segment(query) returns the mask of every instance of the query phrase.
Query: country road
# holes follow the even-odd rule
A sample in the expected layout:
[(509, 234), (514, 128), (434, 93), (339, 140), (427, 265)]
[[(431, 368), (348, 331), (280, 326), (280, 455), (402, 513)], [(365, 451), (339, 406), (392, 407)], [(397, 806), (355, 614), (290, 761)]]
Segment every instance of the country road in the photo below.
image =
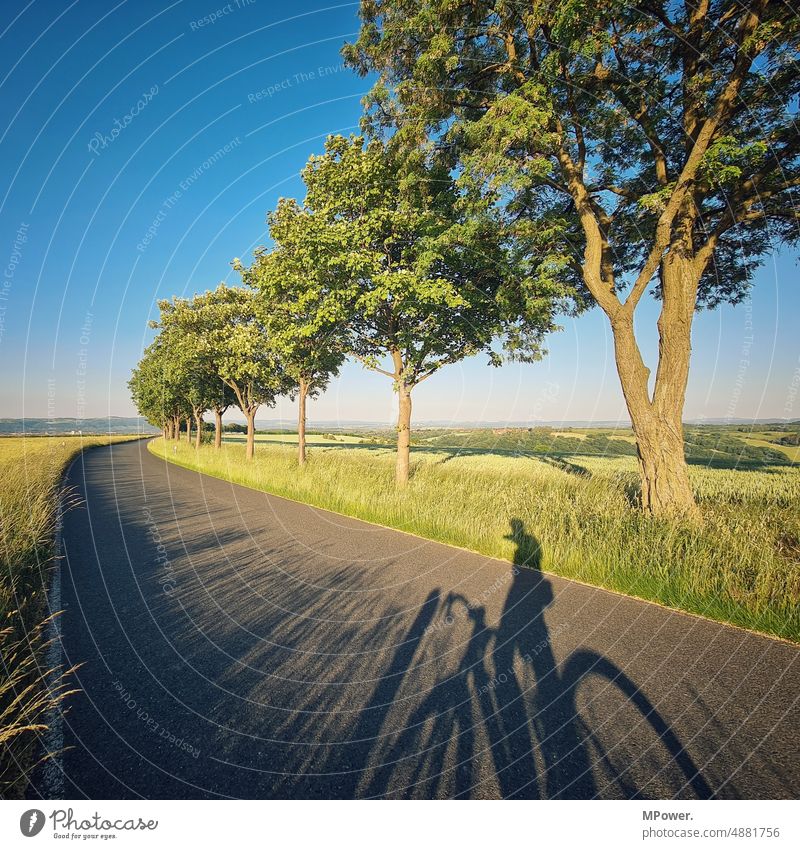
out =
[(35, 779), (30, 795), (72, 798), (347, 798), (351, 797), (680, 798), (799, 798), (800, 792), (800, 649), (788, 644), (502, 562), (232, 485), (159, 461), (140, 441), (89, 451), (73, 465), (68, 479), (84, 502), (64, 516), (60, 592), (63, 663), (81, 665), (75, 677), (82, 692), (71, 697), (63, 721), (64, 755)]

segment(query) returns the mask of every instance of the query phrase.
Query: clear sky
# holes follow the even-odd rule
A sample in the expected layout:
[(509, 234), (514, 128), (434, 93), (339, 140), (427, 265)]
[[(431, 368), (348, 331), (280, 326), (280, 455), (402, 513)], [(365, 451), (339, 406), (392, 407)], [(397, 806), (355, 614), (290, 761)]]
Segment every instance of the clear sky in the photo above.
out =
[[(206, 290), (222, 280), (239, 281), (228, 263), (266, 241), (265, 215), (281, 196), (303, 196), (298, 174), (310, 154), (321, 151), (326, 134), (357, 131), (361, 98), (370, 84), (342, 66), (338, 49), (357, 33), (356, 3), (170, 0), (4, 0), (0, 42), (0, 80), (3, 108), (0, 141), (0, 224), (3, 273), (0, 289), (0, 417), (133, 415), (125, 381), (153, 333), (146, 326), (158, 298)], [(749, 304), (699, 315), (694, 330), (694, 358), (685, 417), (800, 417), (800, 337), (796, 256), (786, 251), (764, 263)], [(491, 369), (481, 357), (446, 369), (415, 390), (415, 420), (626, 420), (605, 319), (596, 311), (566, 324), (549, 342), (550, 356), (539, 364)], [(310, 405), (309, 419), (389, 421), (394, 403), (389, 380), (349, 363), (324, 397)], [(262, 408), (259, 418), (292, 417), (288, 400), (274, 412)], [(653, 329), (656, 304), (648, 304), (639, 321)], [(650, 333), (644, 347), (652, 360), (656, 338)]]

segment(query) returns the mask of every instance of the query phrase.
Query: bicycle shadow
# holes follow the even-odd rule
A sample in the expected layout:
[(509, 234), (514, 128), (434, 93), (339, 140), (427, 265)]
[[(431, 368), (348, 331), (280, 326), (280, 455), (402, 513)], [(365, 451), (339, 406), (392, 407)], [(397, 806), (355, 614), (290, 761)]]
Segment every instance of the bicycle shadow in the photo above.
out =
[[(678, 786), (688, 786), (697, 797), (708, 798), (713, 792), (667, 721), (628, 676), (609, 659), (589, 649), (576, 649), (559, 665), (552, 646), (553, 637), (544, 616), (554, 600), (552, 584), (539, 569), (542, 561), (541, 545), (519, 519), (512, 519), (509, 537), (516, 544), (508, 590), (496, 626), (487, 625), (487, 608), (451, 591), (442, 601), (438, 614), (451, 622), (463, 606), (470, 630), (455, 673), (439, 678), (407, 716), (396, 734), (391, 732), (391, 698), (371, 699), (369, 704), (386, 706), (376, 728), (374, 713), (371, 718), (374, 744), (357, 771), (363, 777), (350, 788), (356, 796), (415, 795), (431, 798), (444, 795), (463, 797), (485, 795), (482, 785), (489, 783), (505, 798), (590, 798), (607, 794), (611, 784), (615, 796), (642, 798), (648, 779), (633, 773), (621, 754), (603, 743), (603, 735), (578, 710), (579, 687), (593, 677), (613, 690), (625, 711), (634, 710), (647, 734), (647, 749), (659, 748), (661, 764), (666, 760)], [(401, 663), (408, 672), (419, 663), (425, 648), (416, 622)], [(393, 697), (400, 692), (402, 668), (392, 665)], [(388, 736), (391, 742), (378, 751), (378, 741)], [(426, 621), (433, 621), (429, 606), (435, 600), (428, 598)], [(609, 721), (623, 722), (622, 713)]]

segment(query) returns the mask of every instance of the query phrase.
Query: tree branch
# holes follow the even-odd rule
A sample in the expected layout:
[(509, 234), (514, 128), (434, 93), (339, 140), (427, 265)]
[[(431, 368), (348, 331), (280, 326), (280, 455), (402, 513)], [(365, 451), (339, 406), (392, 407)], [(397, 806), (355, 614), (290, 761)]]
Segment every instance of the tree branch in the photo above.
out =
[[(701, 124), (694, 144), (678, 179), (670, 199), (658, 220), (655, 240), (647, 259), (624, 305), (626, 311), (633, 312), (656, 271), (670, 242), (673, 222), (694, 182), (700, 163), (720, 125), (725, 121), (731, 106), (738, 96), (743, 82), (752, 62), (751, 54), (740, 49), (730, 78), (718, 98), (711, 115)], [(767, 0), (759, 0), (754, 10), (748, 10), (743, 16), (739, 29), (739, 44), (743, 45), (756, 29)]]
[[(800, 212), (792, 209), (782, 213), (777, 213), (763, 208), (759, 209), (751, 209), (752, 205), (780, 193), (781, 189), (773, 192), (756, 195), (743, 202), (737, 209), (728, 209), (702, 246), (695, 254), (695, 264), (698, 271), (702, 273), (705, 269), (719, 242), (726, 232), (741, 223), (756, 221), (772, 217), (775, 218), (800, 219)], [(794, 186), (800, 185), (800, 178), (796, 178), (790, 183)]]
[(369, 370), (382, 374), (394, 380), (397, 380), (397, 375), (393, 373), (376, 366), (371, 365), (367, 359), (351, 351), (349, 354), (362, 363), (363, 366)]

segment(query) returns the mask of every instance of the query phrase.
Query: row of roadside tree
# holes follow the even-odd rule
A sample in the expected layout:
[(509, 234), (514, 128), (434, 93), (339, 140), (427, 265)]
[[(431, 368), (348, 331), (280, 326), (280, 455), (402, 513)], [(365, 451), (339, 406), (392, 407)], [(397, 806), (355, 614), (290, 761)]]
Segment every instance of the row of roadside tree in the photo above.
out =
[[(597, 305), (608, 319), (620, 383), (636, 438), (643, 508), (653, 513), (693, 512), (695, 505), (684, 454), (682, 420), (690, 364), (692, 324), (697, 309), (746, 299), (756, 270), (778, 243), (796, 243), (800, 232), (800, 135), (798, 127), (800, 16), (784, 2), (629, 3), (535, 0), (524, 6), (502, 0), (363, 0), (359, 39), (343, 49), (346, 64), (376, 81), (365, 102), (365, 138), (330, 138), (324, 156), (312, 157), (303, 173), (308, 193), (303, 203), (283, 199), (268, 217), (273, 248), (259, 251), (248, 268), (235, 261), (246, 285), (161, 304), (160, 333), (131, 381), (141, 411), (159, 424), (234, 400), (250, 422), (247, 456), (252, 456), (252, 421), (258, 406), (287, 391), (300, 399), (301, 449), (305, 397), (323, 388), (347, 355), (392, 380), (399, 399), (397, 482), (407, 482), (413, 388), (445, 366), (482, 351), (496, 365), (505, 357), (536, 360), (559, 315)], [(647, 365), (641, 342), (642, 303), (647, 293), (660, 300), (654, 373)], [(211, 401), (194, 387), (173, 396), (150, 380), (177, 381), (199, 369), (216, 387)]]
[(554, 328), (555, 310), (567, 308), (566, 293), (557, 285), (537, 304), (520, 302), (519, 276), (526, 262), (500, 217), (485, 205), (473, 204), (449, 172), (426, 159), (397, 156), (382, 141), (330, 136), (324, 155), (312, 157), (302, 175), (308, 192), (303, 204), (284, 198), (267, 218), (273, 249), (256, 251), (252, 266), (233, 261), (245, 284), (235, 287), (224, 285), (203, 294), (159, 302), (158, 334), (133, 373), (129, 386), (140, 413), (174, 439), (182, 419), (195, 427), (198, 446), (204, 413), (215, 413), (217, 446), (221, 445), (222, 415), (235, 405), (247, 419), (247, 460), (253, 457), (256, 412), (287, 393), (298, 401), (299, 463), (305, 463), (306, 401), (324, 389), (348, 355), (391, 381), (399, 402), (396, 481), (401, 487), (408, 482), (413, 388), (444, 367), (483, 351), (491, 364), (500, 364), (502, 347), (507, 355), (530, 360), (540, 357), (542, 337)]

